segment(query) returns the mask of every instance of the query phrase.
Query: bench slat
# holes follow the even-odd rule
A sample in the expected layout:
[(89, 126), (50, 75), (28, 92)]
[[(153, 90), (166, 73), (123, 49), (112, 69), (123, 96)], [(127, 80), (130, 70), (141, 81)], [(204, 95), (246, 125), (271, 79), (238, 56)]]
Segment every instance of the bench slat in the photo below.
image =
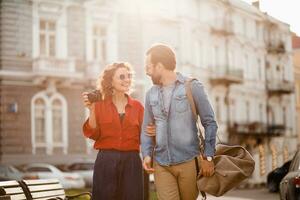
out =
[(60, 195), (65, 195), (65, 191), (63, 190), (55, 190), (51, 191), (37, 192), (32, 192), (31, 194), (33, 198), (34, 199), (44, 197), (48, 197)]
[(62, 184), (48, 184), (46, 185), (40, 185), (28, 186), (29, 191), (32, 192), (40, 191), (49, 190), (62, 189), (64, 188), (60, 185)]
[(33, 185), (44, 184), (59, 183), (59, 180), (57, 179), (40, 179), (38, 180), (24, 180), (24, 182), (28, 185)]
[(17, 194), (24, 193), (23, 189), (20, 187), (17, 187), (13, 188), (4, 188), (5, 192), (5, 193), (10, 195), (13, 194)]
[(26, 200), (26, 198), (25, 194), (20, 194), (16, 195), (10, 195), (11, 200)]
[(17, 186), (19, 186), (19, 183), (16, 181), (1, 181), (0, 183), (0, 187)]

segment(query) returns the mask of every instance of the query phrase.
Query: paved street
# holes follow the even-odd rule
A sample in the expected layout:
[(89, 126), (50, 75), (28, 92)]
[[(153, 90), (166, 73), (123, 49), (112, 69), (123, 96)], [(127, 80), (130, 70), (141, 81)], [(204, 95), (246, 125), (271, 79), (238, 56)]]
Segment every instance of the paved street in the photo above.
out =
[[(235, 190), (231, 191), (224, 196), (222, 197), (218, 197), (208, 196), (207, 200), (279, 200), (279, 193), (269, 193), (266, 189), (262, 188), (264, 189), (245, 189)], [(197, 200), (201, 200), (200, 196)]]

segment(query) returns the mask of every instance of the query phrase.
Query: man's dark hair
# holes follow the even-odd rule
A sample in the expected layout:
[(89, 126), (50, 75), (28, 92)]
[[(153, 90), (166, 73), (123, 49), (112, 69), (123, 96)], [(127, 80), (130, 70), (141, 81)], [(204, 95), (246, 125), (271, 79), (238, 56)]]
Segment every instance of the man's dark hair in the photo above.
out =
[(152, 54), (151, 55), (151, 61), (155, 66), (158, 62), (159, 63), (163, 64), (166, 69), (174, 71), (173, 70), (175, 69), (176, 65), (176, 60), (174, 51), (169, 47), (166, 45), (160, 44), (158, 44), (153, 46), (147, 51), (146, 55)]

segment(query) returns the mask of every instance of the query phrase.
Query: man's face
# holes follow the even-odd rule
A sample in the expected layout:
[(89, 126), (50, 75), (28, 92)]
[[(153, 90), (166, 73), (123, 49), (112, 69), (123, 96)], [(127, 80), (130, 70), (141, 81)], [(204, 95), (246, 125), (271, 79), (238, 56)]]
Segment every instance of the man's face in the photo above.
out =
[(160, 84), (161, 74), (159, 73), (158, 66), (153, 64), (151, 61), (151, 54), (148, 54), (146, 58), (145, 65), (146, 74), (151, 77), (153, 84), (157, 85)]

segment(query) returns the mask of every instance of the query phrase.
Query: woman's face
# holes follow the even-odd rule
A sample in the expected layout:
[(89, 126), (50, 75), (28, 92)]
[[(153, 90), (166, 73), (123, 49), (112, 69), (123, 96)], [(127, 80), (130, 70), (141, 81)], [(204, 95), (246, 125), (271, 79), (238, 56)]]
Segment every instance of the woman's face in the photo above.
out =
[(115, 91), (116, 90), (118, 92), (124, 92), (124, 93), (129, 91), (131, 84), (132, 79), (132, 75), (130, 71), (126, 68), (122, 67), (116, 70), (112, 80), (112, 85)]

